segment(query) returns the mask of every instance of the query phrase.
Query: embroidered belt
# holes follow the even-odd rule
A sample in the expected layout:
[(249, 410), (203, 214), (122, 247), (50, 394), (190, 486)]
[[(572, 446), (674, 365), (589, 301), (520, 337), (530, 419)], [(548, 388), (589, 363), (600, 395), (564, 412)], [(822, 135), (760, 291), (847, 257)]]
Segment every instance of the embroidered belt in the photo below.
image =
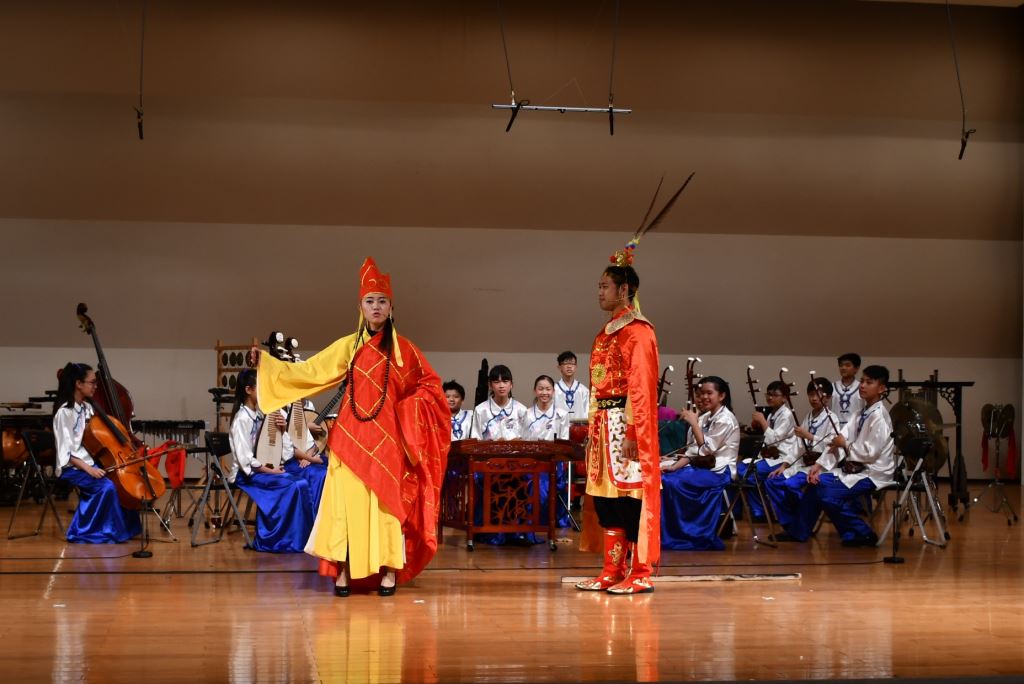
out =
[(628, 397), (620, 396), (618, 397), (612, 397), (596, 399), (596, 406), (598, 410), (605, 410), (615, 408), (625, 408)]

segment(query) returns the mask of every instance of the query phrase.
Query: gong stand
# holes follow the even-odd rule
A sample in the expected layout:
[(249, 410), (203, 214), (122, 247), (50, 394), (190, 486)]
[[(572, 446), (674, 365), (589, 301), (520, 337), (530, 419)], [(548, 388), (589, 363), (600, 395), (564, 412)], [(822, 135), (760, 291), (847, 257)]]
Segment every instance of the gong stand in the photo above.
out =
[(966, 467), (962, 452), (962, 427), (963, 389), (974, 385), (974, 381), (938, 381), (938, 370), (934, 371), (929, 380), (921, 382), (904, 381), (900, 368), (898, 380), (889, 382), (887, 386), (889, 391), (922, 390), (925, 397), (935, 403), (939, 395), (952, 407), (955, 420), (955, 455), (951, 454), (947, 460), (951, 483), (951, 491), (948, 498), (949, 507), (958, 514), (958, 519), (962, 521), (964, 512), (958, 512), (958, 505), (963, 504), (965, 512), (972, 501), (967, 488)]

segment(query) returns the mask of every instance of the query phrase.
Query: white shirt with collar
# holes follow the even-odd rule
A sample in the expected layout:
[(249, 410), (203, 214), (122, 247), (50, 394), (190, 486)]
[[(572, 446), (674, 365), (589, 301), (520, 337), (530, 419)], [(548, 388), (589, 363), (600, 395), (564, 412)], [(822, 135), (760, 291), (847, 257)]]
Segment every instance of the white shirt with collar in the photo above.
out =
[(589, 399), (590, 395), (588, 387), (578, 381), (574, 380), (571, 386), (567, 385), (563, 379), (559, 379), (556, 384), (554, 396), (554, 405), (556, 409), (562, 409), (567, 413), (570, 420), (586, 420), (589, 416)]
[(860, 382), (856, 380), (849, 386), (843, 384), (841, 379), (833, 383), (833, 394), (831, 404), (832, 411), (838, 418), (838, 423), (840, 428), (844, 427), (865, 405), (859, 393)]
[(473, 430), (477, 439), (488, 440), (509, 440), (522, 438), (523, 421), (528, 410), (524, 405), (512, 397), (504, 407), (499, 407), (491, 397), (474, 408), (474, 421)]
[(809, 412), (801, 422), (801, 426), (813, 435), (813, 440), (805, 440), (798, 437), (798, 454), (796, 459), (784, 472), (784, 477), (791, 477), (801, 472), (808, 472), (812, 466), (805, 466), (803, 460), (804, 451), (818, 452), (823, 455), (828, 449), (830, 444), (836, 433), (832, 425), (834, 421), (838, 427), (837, 417), (826, 406), (816, 416)]
[(255, 458), (255, 445), (264, 416), (261, 412), (243, 405), (235, 415), (232, 421), (229, 436), (232, 452), (239, 467), (246, 475), (251, 475), (254, 469), (264, 465)]
[(69, 402), (55, 413), (53, 420), (53, 430), (55, 438), (57, 459), (56, 470), (57, 477), (61, 474), (62, 470), (70, 466), (70, 459), (75, 456), (90, 466), (94, 466), (95, 462), (82, 443), (84, 432), (89, 421), (95, 415), (92, 405), (88, 403), (75, 403)]
[(706, 455), (715, 455), (714, 472), (724, 472), (727, 467), (735, 477), (740, 438), (740, 427), (735, 415), (722, 404), (714, 414), (706, 412), (699, 416), (698, 421), (704, 436), (704, 445), (697, 446), (695, 436), (689, 438), (689, 444), (686, 451), (687, 456)]
[(552, 403), (545, 412), (535, 405), (527, 410), (523, 426), (523, 440), (536, 440), (551, 441), (557, 439), (568, 439), (569, 415), (567, 411), (556, 407)]
[(451, 415), (451, 441), (456, 441), (468, 439), (472, 439), (474, 435), (473, 429), (474, 427), (474, 422), (471, 411), (465, 409), (461, 409), (456, 413)]
[(779, 456), (775, 458), (764, 458), (770, 466), (776, 466), (783, 462), (792, 463), (799, 452), (799, 440), (795, 434), (796, 423), (794, 414), (788, 405), (784, 404), (778, 408), (767, 418), (768, 426), (765, 431), (762, 450), (766, 447), (777, 447)]
[(844, 473), (836, 464), (839, 457), (835, 451), (829, 450), (822, 454), (818, 461), (822, 468), (834, 474), (849, 488), (864, 478), (869, 478), (879, 489), (893, 482), (895, 464), (894, 455), (893, 424), (883, 401), (880, 400), (858, 412), (840, 432), (846, 440), (849, 461), (864, 463), (867, 467), (859, 473)]

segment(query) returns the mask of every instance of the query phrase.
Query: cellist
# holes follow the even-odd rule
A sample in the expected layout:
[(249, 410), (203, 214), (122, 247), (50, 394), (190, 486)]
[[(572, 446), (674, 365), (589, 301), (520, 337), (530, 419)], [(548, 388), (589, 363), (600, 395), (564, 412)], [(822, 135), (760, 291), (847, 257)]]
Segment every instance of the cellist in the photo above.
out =
[(97, 386), (96, 372), (88, 365), (79, 363), (68, 363), (59, 374), (58, 392), (54, 402), (53, 430), (56, 443), (56, 472), (61, 479), (78, 488), (79, 503), (66, 535), (67, 541), (78, 543), (121, 543), (141, 534), (141, 524), (138, 511), (122, 508), (115, 485), (106, 475), (104, 470), (96, 466), (93, 457), (83, 445), (83, 438), (88, 424), (94, 413), (91, 401)]

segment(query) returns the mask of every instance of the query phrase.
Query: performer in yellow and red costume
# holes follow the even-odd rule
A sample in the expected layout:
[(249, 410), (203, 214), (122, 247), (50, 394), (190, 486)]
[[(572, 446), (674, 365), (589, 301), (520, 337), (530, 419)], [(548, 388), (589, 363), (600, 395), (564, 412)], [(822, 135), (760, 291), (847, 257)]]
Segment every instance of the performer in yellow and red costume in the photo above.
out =
[(258, 358), (258, 403), (264, 414), (347, 381), (347, 386), (335, 424), (328, 435), (329, 465), (320, 507), (305, 551), (320, 558), (320, 573), (335, 578), (335, 595), (348, 596), (351, 581), (381, 575), (378, 593), (384, 596), (394, 594), (396, 584), (415, 578), (437, 551), (436, 527), (442, 482), (450, 441), (449, 412), (440, 380), (418, 348), (396, 332), (391, 312), (392, 294), (390, 277), (380, 272), (372, 258), (367, 258), (360, 269), (360, 319), (356, 333), (338, 340), (303, 363), (284, 363), (263, 352)]
[[(603, 539), (603, 567), (600, 576), (577, 583), (577, 589), (623, 594), (652, 592), (651, 573), (660, 556), (660, 461), (657, 418), (659, 361), (654, 325), (641, 314), (638, 297), (639, 277), (632, 265), (639, 238), (658, 224), (689, 182), (689, 177), (649, 225), (646, 217), (625, 248), (616, 252), (598, 282), (599, 307), (611, 316), (594, 341), (590, 362), (590, 403), (586, 493), (590, 496)], [(594, 551), (594, 516), (585, 514), (581, 548)]]

